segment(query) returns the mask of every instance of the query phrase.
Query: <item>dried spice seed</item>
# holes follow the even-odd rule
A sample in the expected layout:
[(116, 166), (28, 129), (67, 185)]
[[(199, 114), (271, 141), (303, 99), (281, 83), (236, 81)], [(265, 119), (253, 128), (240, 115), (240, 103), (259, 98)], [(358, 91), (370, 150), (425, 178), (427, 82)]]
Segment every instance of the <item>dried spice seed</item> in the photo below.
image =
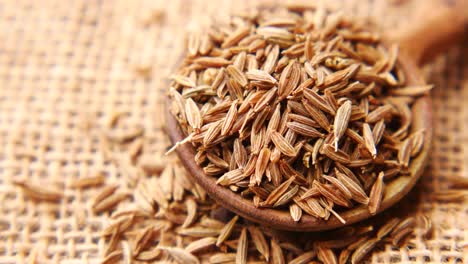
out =
[(99, 202), (96, 202), (92, 207), (93, 212), (97, 214), (101, 212), (106, 211), (113, 208), (114, 207), (119, 203), (124, 200), (128, 198), (128, 195), (124, 193), (120, 193), (118, 194), (114, 194), (104, 199)]
[(241, 232), (241, 234), (239, 238), (238, 243), (236, 257), (236, 263), (242, 264), (246, 264), (247, 262), (247, 252), (248, 246), (247, 233), (247, 229), (245, 228), (243, 228)]
[(263, 148), (260, 152), (258, 157), (255, 172), (255, 181), (257, 185), (260, 185), (261, 181), (262, 183), (262, 178), (268, 165), (268, 164), (270, 157), (270, 150), (267, 148)]
[(371, 250), (375, 247), (378, 241), (377, 239), (370, 239), (360, 245), (351, 256), (351, 263), (354, 264), (361, 263), (361, 262), (367, 254), (369, 254)]
[(377, 239), (381, 240), (382, 239), (388, 235), (401, 221), (399, 218), (393, 218), (389, 220), (382, 226), (381, 226), (377, 233)]
[(158, 249), (168, 253), (175, 260), (180, 263), (195, 264), (199, 264), (200, 262), (197, 257), (185, 250), (180, 248), (172, 247), (158, 246)]
[(77, 188), (81, 189), (86, 188), (93, 186), (98, 186), (104, 184), (105, 180), (105, 175), (101, 174), (103, 173), (99, 173), (94, 176), (87, 177), (78, 179), (75, 180), (70, 183), (70, 187), (73, 188)]
[(227, 113), (222, 125), (221, 131), (221, 135), (224, 136), (228, 135), (231, 129), (234, 124), (238, 114), (237, 107), (237, 101), (234, 101), (229, 109), (228, 113)]
[(296, 156), (296, 152), (293, 146), (279, 133), (275, 131), (274, 130), (271, 134), (271, 138), (273, 142), (278, 149), (282, 153), (287, 156), (292, 157)]
[(218, 246), (219, 247), (222, 243), (228, 239), (232, 232), (237, 221), (239, 217), (237, 216), (235, 216), (226, 224), (220, 232), (220, 233), (216, 241), (216, 246)]
[(272, 263), (285, 264), (284, 254), (283, 253), (282, 249), (278, 243), (275, 239), (272, 239), (271, 242), (272, 261)]
[(379, 175), (376, 180), (372, 187), (369, 198), (369, 203), (368, 208), (370, 213), (374, 215), (375, 214), (376, 214), (380, 207), (380, 206), (384, 192), (384, 187), (385, 185), (383, 181), (384, 173), (380, 171)]
[(316, 257), (316, 252), (314, 251), (308, 251), (289, 261), (289, 264), (301, 264), (310, 263), (311, 260)]
[(293, 204), (289, 206), (290, 214), (292, 218), (295, 222), (298, 222), (301, 218), (302, 214), (302, 210), (297, 204)]
[(209, 259), (209, 263), (215, 264), (226, 263), (230, 263), (235, 262), (235, 260), (236, 254), (232, 253), (219, 253), (212, 255)]
[(351, 115), (351, 105), (352, 107), (351, 101), (348, 100), (343, 103), (338, 109), (335, 117), (334, 124), (334, 132), (335, 140), (334, 142), (335, 150), (338, 150), (338, 143), (340, 139), (343, 135), (348, 127), (348, 123)]
[(364, 123), (363, 126), (363, 136), (367, 150), (369, 151), (373, 158), (375, 158), (377, 154), (376, 144), (370, 127), (367, 123)]
[(317, 255), (319, 259), (320, 260), (325, 264), (336, 264), (337, 262), (336, 256), (331, 249), (318, 246), (318, 251)]
[(47, 187), (42, 186), (37, 184), (31, 183), (26, 180), (15, 180), (14, 179), (13, 184), (21, 188), (26, 196), (39, 201), (55, 202), (59, 202), (64, 197), (63, 193), (57, 190)]
[(192, 242), (185, 247), (185, 250), (189, 252), (189, 253), (193, 253), (206, 250), (210, 247), (216, 244), (216, 238), (212, 237), (205, 237), (207, 238), (202, 238), (198, 240), (196, 240)]
[(248, 227), (249, 233), (257, 251), (268, 261), (270, 256), (270, 253), (268, 244), (266, 240), (263, 232), (257, 227), (252, 225)]

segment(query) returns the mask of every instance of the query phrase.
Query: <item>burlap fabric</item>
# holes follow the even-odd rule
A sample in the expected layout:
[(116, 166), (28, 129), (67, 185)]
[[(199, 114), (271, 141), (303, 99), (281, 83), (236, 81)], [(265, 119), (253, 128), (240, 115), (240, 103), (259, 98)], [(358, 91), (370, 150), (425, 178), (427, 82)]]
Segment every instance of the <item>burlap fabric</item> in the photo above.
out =
[[(82, 190), (68, 188), (72, 180), (103, 171), (107, 177), (107, 183), (124, 181), (122, 174), (113, 164), (105, 160), (99, 150), (99, 132), (105, 125), (112, 112), (129, 111), (128, 123), (145, 126), (145, 150), (161, 154), (169, 144), (163, 132), (162, 106), (163, 98), (160, 92), (172, 65), (182, 51), (184, 31), (198, 23), (206, 23), (212, 14), (221, 14), (255, 4), (248, 1), (209, 0), (137, 1), (22, 1), (0, 2), (0, 242), (0, 263), (26, 263), (34, 259), (37, 263), (99, 263), (104, 255), (105, 243), (98, 233), (109, 223), (108, 214), (94, 215), (90, 208), (90, 199), (101, 189), (97, 188)], [(428, 194), (446, 187), (446, 177), (451, 175), (468, 176), (468, 137), (465, 133), (468, 127), (468, 50), (466, 45), (454, 48), (424, 69), (430, 81), (437, 85), (433, 93), (434, 105), (434, 141), (430, 166), (420, 182), (416, 203), (410, 201), (410, 209), (426, 213), (433, 221), (435, 228), (432, 236), (424, 239), (416, 232), (410, 247), (400, 248), (387, 247), (370, 258), (373, 263), (468, 263), (468, 205), (463, 203), (437, 203), (428, 198)], [(355, 15), (373, 17), (387, 29), (397, 29), (405, 17), (416, 16), (419, 8), (425, 1), (356, 1), (335, 2)], [(36, 203), (25, 197), (18, 187), (12, 186), (12, 179), (27, 179), (42, 184), (55, 185), (64, 190), (65, 198), (59, 203)], [(164, 17), (158, 18), (159, 10), (164, 10)]]

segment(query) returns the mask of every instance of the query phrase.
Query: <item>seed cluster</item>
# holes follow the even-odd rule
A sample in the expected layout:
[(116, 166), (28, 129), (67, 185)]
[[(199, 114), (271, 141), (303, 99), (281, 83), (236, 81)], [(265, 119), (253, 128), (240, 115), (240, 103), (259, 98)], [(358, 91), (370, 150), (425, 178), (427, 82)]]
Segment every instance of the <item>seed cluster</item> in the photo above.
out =
[(228, 22), (214, 25), (202, 33), (192, 33), (188, 39), (188, 51), (178, 71), (173, 75), (169, 94), (173, 100), (171, 111), (188, 137), (177, 145), (189, 142), (197, 149), (195, 159), (209, 177), (217, 177), (217, 183), (252, 201), (255, 206), (289, 210), (293, 221), (300, 221), (303, 212), (318, 218), (328, 219), (331, 213), (341, 219), (338, 211), (362, 204), (367, 205), (372, 215), (378, 211), (385, 189), (385, 182), (394, 177), (409, 174), (408, 168), (412, 158), (418, 155), (424, 144), (424, 131), (413, 131), (411, 125), (413, 120), (412, 105), (417, 97), (425, 94), (433, 87), (428, 85), (416, 86), (405, 86), (405, 77), (398, 63), (398, 47), (394, 45), (389, 47), (383, 46), (379, 36), (340, 14), (321, 9), (313, 10), (291, 10), (277, 8), (261, 10), (253, 14), (232, 17)]
[[(276, 230), (252, 223), (223, 209), (205, 194), (200, 187), (191, 181), (179, 160), (174, 157), (158, 157), (161, 163), (157, 165), (159, 173), (141, 178), (132, 195), (131, 201), (110, 212), (110, 224), (101, 232), (106, 241), (106, 256), (102, 262), (106, 264), (115, 263), (121, 260), (125, 263), (235, 263), (345, 263), (362, 263), (371, 252), (379, 251), (386, 246), (402, 246), (407, 244), (407, 240), (412, 237), (416, 227), (420, 230), (419, 235), (429, 235), (432, 228), (431, 220), (422, 214), (405, 217), (382, 217), (383, 222), (375, 221), (370, 224), (358, 224), (327, 232), (318, 233), (294, 233)], [(103, 194), (107, 188), (116, 189), (112, 185), (103, 189)]]

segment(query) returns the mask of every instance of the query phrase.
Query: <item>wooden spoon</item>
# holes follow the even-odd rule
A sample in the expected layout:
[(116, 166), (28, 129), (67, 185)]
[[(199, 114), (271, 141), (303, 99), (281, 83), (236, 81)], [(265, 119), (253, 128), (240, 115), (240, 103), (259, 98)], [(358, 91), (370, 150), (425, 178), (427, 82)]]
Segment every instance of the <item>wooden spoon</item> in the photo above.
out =
[[(467, 10), (464, 6), (464, 0), (456, 1), (438, 1), (435, 4), (432, 0), (430, 10), (424, 20), (415, 21), (402, 31), (388, 36), (384, 42), (388, 45), (392, 43), (399, 43), (401, 52), (398, 61), (406, 76), (408, 85), (420, 85), (425, 83), (417, 66), (425, 62), (463, 37), (465, 26), (467, 26), (467, 14), (462, 14)], [(279, 229), (295, 231), (317, 231), (333, 229), (354, 223), (372, 217), (366, 206), (359, 206), (340, 212), (341, 217), (346, 221), (345, 225), (332, 215), (328, 221), (304, 214), (299, 222), (294, 222), (288, 211), (284, 211), (264, 208), (256, 208), (251, 201), (246, 199), (224, 187), (216, 184), (216, 178), (207, 176), (194, 160), (195, 153), (193, 147), (189, 144), (180, 145), (176, 150), (182, 162), (193, 178), (215, 201), (227, 209), (249, 220), (268, 226)], [(406, 195), (413, 187), (421, 175), (428, 160), (432, 133), (432, 125), (431, 100), (429, 95), (420, 98), (415, 102), (412, 108), (414, 119), (412, 126), (413, 131), (424, 129), (426, 131), (424, 148), (418, 156), (411, 161), (410, 176), (402, 176), (386, 183), (386, 188), (379, 212), (383, 211), (396, 203)], [(182, 140), (185, 136), (179, 127), (177, 121), (167, 109), (167, 131), (173, 144)], [(169, 105), (171, 99), (166, 99)]]

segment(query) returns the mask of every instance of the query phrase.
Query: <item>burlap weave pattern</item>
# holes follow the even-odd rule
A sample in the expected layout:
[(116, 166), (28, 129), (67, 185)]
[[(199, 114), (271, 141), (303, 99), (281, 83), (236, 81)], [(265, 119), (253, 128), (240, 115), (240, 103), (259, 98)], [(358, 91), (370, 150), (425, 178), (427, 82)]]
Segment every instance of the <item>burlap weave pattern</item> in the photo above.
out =
[[(184, 31), (198, 23), (206, 23), (211, 15), (234, 11), (253, 4), (248, 1), (209, 0), (139, 1), (61, 1), (57, 0), (21, 1), (0, 1), (0, 220), (0, 263), (25, 263), (34, 258), (39, 263), (99, 263), (104, 255), (105, 244), (98, 234), (109, 223), (108, 214), (94, 215), (90, 208), (91, 198), (99, 191), (99, 187), (82, 190), (68, 188), (72, 180), (101, 172), (107, 176), (106, 183), (118, 183), (131, 192), (119, 170), (111, 163), (105, 160), (99, 150), (99, 134), (112, 112), (129, 111), (126, 123), (144, 125), (147, 144), (143, 148), (158, 153), (164, 152), (169, 143), (163, 133), (162, 105), (163, 101), (160, 90), (164, 88), (164, 81), (183, 48)], [(388, 246), (371, 257), (372, 263), (441, 263), (468, 263), (468, 205), (461, 203), (438, 203), (430, 200), (428, 194), (446, 187), (446, 177), (451, 175), (468, 176), (468, 135), (464, 133), (468, 127), (468, 49), (460, 45), (434, 61), (425, 71), (429, 81), (437, 85), (433, 93), (434, 108), (434, 141), (430, 166), (420, 182), (418, 201), (412, 208), (425, 213), (433, 220), (435, 228), (432, 237), (424, 238), (418, 235), (410, 240), (415, 246), (400, 249)], [(423, 1), (399, 1), (410, 2), (397, 7), (384, 0), (367, 2), (357, 0), (334, 4), (361, 16), (372, 16), (387, 29), (396, 28), (404, 17), (415, 15)], [(36, 203), (27, 198), (11, 183), (13, 179), (26, 179), (39, 184), (54, 185), (64, 190), (65, 198), (59, 203)], [(165, 10), (162, 20), (151, 19), (156, 10)], [(140, 72), (151, 71), (147, 79)]]

